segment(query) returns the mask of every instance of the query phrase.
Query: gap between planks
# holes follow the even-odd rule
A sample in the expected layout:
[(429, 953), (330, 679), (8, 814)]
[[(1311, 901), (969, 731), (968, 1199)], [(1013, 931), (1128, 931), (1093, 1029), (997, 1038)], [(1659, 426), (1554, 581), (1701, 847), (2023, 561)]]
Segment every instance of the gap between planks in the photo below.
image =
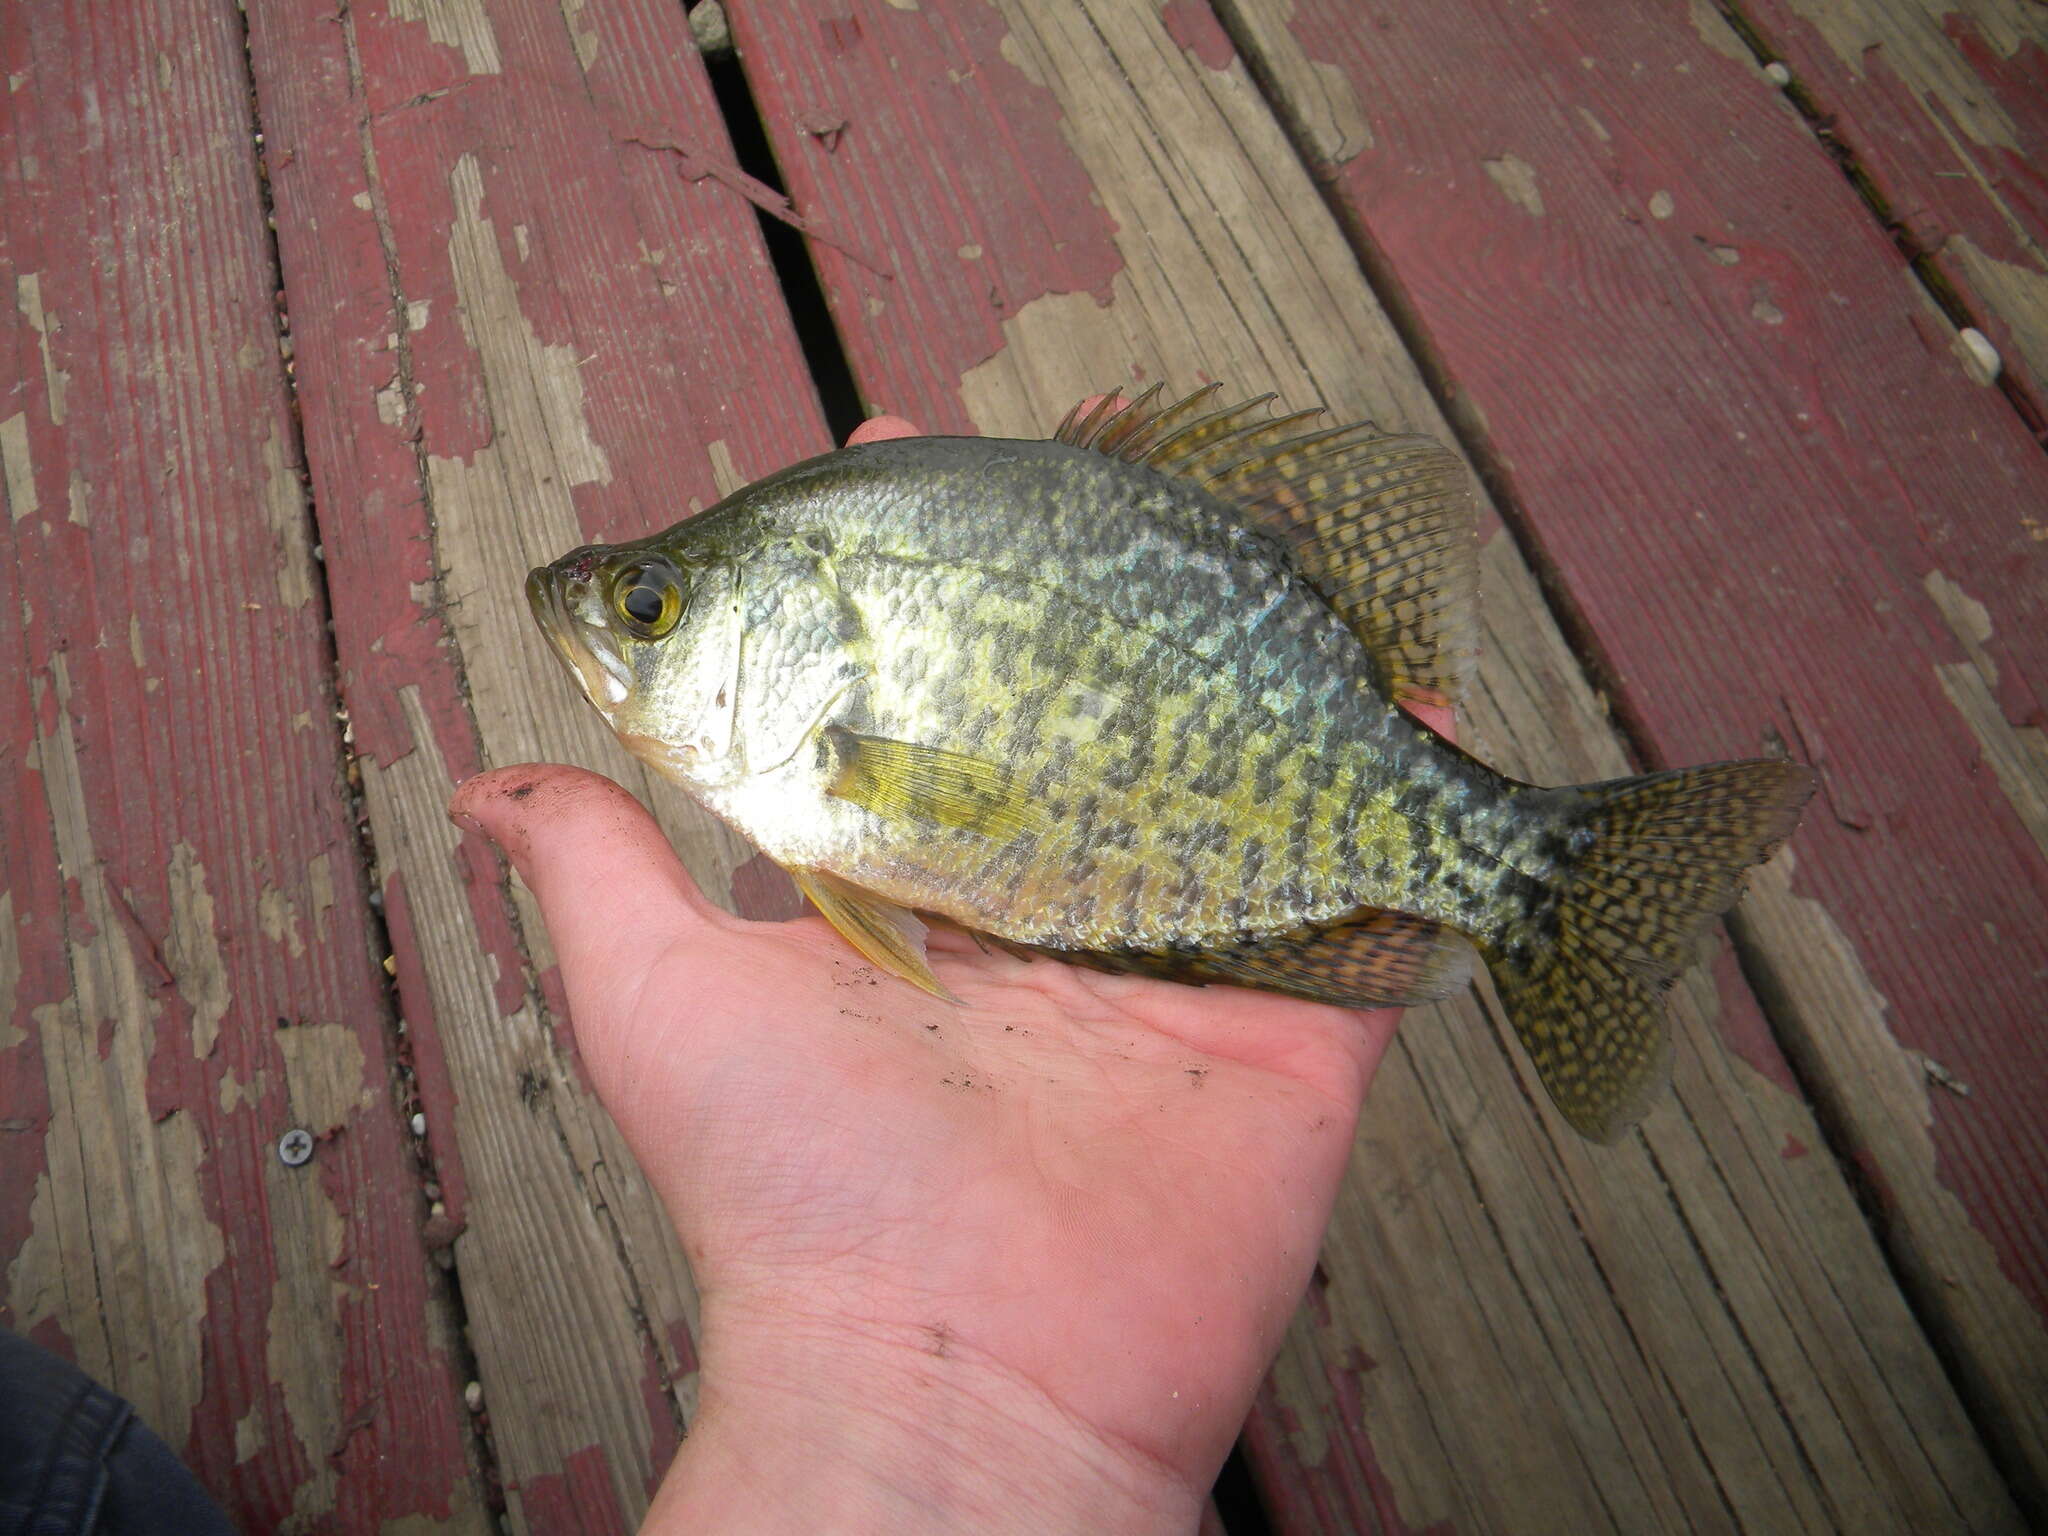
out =
[[(393, 965), (393, 941), (374, 873), (381, 867), (354, 750), (352, 726), (341, 698), (341, 662), (333, 620), (333, 603), (321, 534), (321, 508), (308, 467), (305, 432), (295, 364), (290, 291), (279, 249), (271, 173), (271, 151), (266, 137), (246, 9), (238, 6), (234, 15), (253, 140), (267, 261), (277, 299), (273, 313), (288, 409), (287, 460), (301, 487), (303, 521), (311, 554), (311, 592), (319, 617), (330, 714), (340, 723), (338, 774), (349, 787), (349, 819), (353, 829), (358, 879), (365, 885), (371, 940), (385, 963), (381, 971), (386, 1042), (398, 1079), (398, 1104), (406, 1120), (408, 1147), (423, 1186), (443, 1187), (431, 1137), (414, 1130), (414, 1117), (423, 1113)], [(434, 1301), (441, 1308), (461, 1382), (477, 1382), (479, 1372), (454, 1244), (430, 1245), (444, 1276), (444, 1288)], [(495, 1450), (487, 1418), (468, 1406), (463, 1388), (456, 1388), (467, 1409), (464, 1419), (487, 1510), (502, 1510), (503, 1496), (497, 1480)], [(352, 39), (353, 23), (346, 0), (340, 0), (335, 21)], [(439, 1199), (429, 1202), (429, 1227), (442, 1207)], [(409, 371), (409, 359), (401, 358), (401, 371)], [(350, 44), (351, 69), (358, 64)]]
[[(1953, 326), (1965, 347), (1972, 335), (1988, 347), (1987, 325), (1958, 285), (1941, 269), (1939, 251), (1929, 249), (1893, 211), (1898, 202), (1858, 151), (1835, 130), (1839, 117), (1810, 81), (1793, 72), (1794, 61), (1771, 41), (1764, 28), (1744, 10), (1742, 0), (1712, 0), (1732, 31), (1796, 109), (1814, 139), (1840, 169), (1879, 228), (1893, 242), (1931, 302)], [(2006, 360), (1991, 381), (2043, 449), (2048, 453), (2048, 417)], [(1234, 6), (1238, 0), (1217, 0), (1219, 7)], [(1785, 71), (1781, 81), (1774, 70)]]

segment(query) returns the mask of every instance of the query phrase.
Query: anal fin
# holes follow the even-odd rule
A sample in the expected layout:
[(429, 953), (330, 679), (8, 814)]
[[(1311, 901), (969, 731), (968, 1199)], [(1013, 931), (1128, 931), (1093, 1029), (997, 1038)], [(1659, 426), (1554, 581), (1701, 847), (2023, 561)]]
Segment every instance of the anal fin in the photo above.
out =
[(926, 925), (910, 911), (819, 869), (793, 869), (788, 871), (799, 888), (840, 935), (873, 964), (946, 1001), (959, 1001), (933, 974), (926, 955)]
[(1457, 991), (1472, 978), (1477, 956), (1470, 942), (1458, 931), (1428, 918), (1375, 908), (1360, 908), (1338, 921), (1245, 940), (1215, 949), (1073, 951), (1040, 946), (1039, 952), (1098, 969), (1149, 975), (1177, 981), (1234, 985), (1352, 1008), (1400, 1007), (1431, 1001)]

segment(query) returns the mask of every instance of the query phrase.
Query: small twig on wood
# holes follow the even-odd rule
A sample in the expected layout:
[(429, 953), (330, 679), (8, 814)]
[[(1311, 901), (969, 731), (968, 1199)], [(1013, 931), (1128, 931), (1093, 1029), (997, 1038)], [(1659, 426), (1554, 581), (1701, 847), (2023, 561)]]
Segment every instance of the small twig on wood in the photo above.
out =
[(797, 212), (787, 197), (743, 170), (738, 165), (708, 157), (679, 142), (628, 134), (621, 141), (675, 155), (683, 162), (680, 172), (685, 179), (694, 182), (708, 177), (736, 192), (771, 217), (836, 250), (882, 278), (893, 281), (893, 271)]
[(103, 866), (102, 874), (103, 884), (109, 903), (127, 927), (140, 949), (142, 957), (154, 973), (155, 985), (161, 990), (175, 987), (177, 979), (165, 961), (157, 943), (144, 927), (120, 887), (106, 877)]
[(1958, 1078), (1940, 1062), (1922, 1053), (1920, 1058), (1924, 1073), (1930, 1081), (1962, 1097), (1969, 1097), (1972, 1092), (1970, 1085)]
[(424, 91), (374, 114), (371, 123), (381, 123), (394, 116), (434, 102), (468, 87), (474, 81), (472, 76), (449, 86)]

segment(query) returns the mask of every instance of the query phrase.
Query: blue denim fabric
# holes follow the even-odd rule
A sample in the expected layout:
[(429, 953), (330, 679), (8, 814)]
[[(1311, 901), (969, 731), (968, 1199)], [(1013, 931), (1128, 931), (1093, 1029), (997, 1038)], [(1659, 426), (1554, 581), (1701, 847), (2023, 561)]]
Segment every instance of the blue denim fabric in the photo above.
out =
[(131, 1405), (90, 1380), (74, 1366), (13, 1333), (0, 1328), (0, 1536), (222, 1536), (234, 1536), (233, 1527), (164, 1443), (139, 1420)]

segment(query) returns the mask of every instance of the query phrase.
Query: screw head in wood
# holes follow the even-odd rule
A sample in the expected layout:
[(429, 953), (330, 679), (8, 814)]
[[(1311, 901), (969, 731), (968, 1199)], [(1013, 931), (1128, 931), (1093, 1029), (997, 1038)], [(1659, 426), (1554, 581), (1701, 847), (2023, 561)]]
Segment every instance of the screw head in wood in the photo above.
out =
[(310, 1160), (314, 1146), (314, 1139), (308, 1131), (302, 1128), (295, 1128), (288, 1131), (279, 1139), (277, 1151), (280, 1159), (285, 1165), (294, 1167), (302, 1165)]

